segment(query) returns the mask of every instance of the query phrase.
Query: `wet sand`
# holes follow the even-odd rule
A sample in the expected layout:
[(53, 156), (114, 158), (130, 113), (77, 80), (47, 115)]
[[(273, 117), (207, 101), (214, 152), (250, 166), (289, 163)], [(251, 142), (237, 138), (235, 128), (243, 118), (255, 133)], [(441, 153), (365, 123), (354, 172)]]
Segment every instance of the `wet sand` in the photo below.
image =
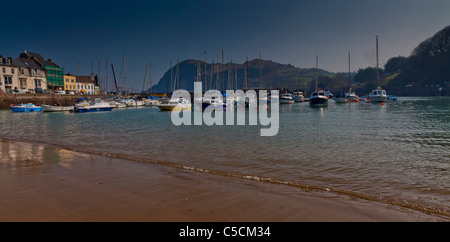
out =
[(154, 164), (81, 153), (45, 145), (13, 141), (0, 140), (0, 221), (110, 221), (197, 222), (201, 221), (212, 222), (240, 222), (244, 221), (257, 222), (267, 222), (362, 221), (447, 221), (445, 218), (387, 204), (354, 199), (341, 195), (305, 191), (295, 188), (230, 177), (202, 173)]

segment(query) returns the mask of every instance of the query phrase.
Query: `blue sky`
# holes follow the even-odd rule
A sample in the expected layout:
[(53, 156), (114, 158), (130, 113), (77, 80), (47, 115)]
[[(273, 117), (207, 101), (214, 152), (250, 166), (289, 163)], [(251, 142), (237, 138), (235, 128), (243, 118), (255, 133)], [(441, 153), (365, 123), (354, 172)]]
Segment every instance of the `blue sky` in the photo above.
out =
[(224, 50), (225, 61), (232, 60), (242, 64), (247, 57), (253, 59), (258, 57), (300, 67), (310, 68), (315, 66), (315, 55), (319, 54), (319, 67), (332, 72), (344, 72), (348, 70), (347, 53), (351, 51), (353, 71), (375, 64), (375, 35), (380, 37), (380, 59), (382, 63), (395, 56), (408, 56), (419, 43), (450, 24), (450, 0), (381, 0), (377, 1), (355, 0), (334, 1), (330, 0), (303, 1), (295, 0), (233, 0), (223, 1), (211, 0), (183, 1), (179, 0), (149, 1), (30, 1), (25, 0), (3, 2), (0, 45), (0, 55), (18, 57), (23, 50), (40, 53), (46, 58), (51, 58), (68, 72), (75, 73), (79, 62), (81, 75), (88, 75), (92, 62), (96, 73), (100, 62), (101, 77), (105, 72), (105, 59), (113, 63), (118, 77), (124, 55), (126, 55), (128, 79), (136, 90), (141, 90), (144, 79), (146, 64), (153, 64), (153, 80), (158, 81), (169, 67), (171, 59), (174, 63), (187, 59), (203, 59), (206, 50), (208, 63)]

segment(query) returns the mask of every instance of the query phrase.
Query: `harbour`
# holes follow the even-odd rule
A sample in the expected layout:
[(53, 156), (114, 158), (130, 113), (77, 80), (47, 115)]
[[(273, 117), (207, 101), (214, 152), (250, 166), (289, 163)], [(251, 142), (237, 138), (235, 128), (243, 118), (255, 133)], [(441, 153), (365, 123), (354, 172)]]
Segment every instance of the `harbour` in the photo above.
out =
[(397, 101), (391, 101), (384, 104), (363, 102), (341, 104), (330, 101), (328, 107), (312, 108), (307, 102), (280, 105), (280, 122), (279, 133), (272, 137), (259, 137), (260, 125), (214, 126), (174, 126), (171, 121), (171, 112), (164, 112), (155, 107), (116, 109), (111, 111), (79, 115), (68, 112), (46, 113), (14, 113), (9, 110), (0, 110), (0, 122), (3, 127), (9, 127), (1, 133), (1, 139), (45, 144), (76, 152), (122, 159), (124, 163), (129, 162), (148, 163), (196, 173), (200, 176), (207, 175), (274, 185), (300, 192), (309, 191), (320, 196), (343, 196), (376, 204), (387, 204), (433, 216), (444, 221), (448, 219), (450, 201), (448, 192), (449, 142), (449, 97), (399, 97)]
[[(6, 1), (3, 5), (3, 23), (0, 53), (0, 222), (171, 222), (146, 224), (139, 231), (149, 239), (236, 239), (291, 240), (311, 231), (305, 224), (279, 222), (450, 222), (450, 14), (450, 1), (427, 2), (402, 0), (371, 3), (359, 1), (176, 1), (79, 1), (75, 3), (31, 1), (25, 2)], [(332, 231), (321, 223), (316, 227), (335, 240), (350, 236), (334, 226)], [(104, 238), (109, 233), (96, 229), (77, 233), (84, 237), (98, 234)], [(396, 229), (379, 235), (419, 236)], [(31, 235), (42, 234), (39, 227), (35, 232), (21, 227)], [(240, 224), (240, 222), (270, 222), (266, 224)], [(360, 234), (373, 234), (373, 228), (369, 228)], [(428, 230), (422, 229), (427, 239), (432, 239)], [(116, 231), (111, 234), (115, 239), (120, 232)], [(199, 224), (178, 222), (209, 222)]]

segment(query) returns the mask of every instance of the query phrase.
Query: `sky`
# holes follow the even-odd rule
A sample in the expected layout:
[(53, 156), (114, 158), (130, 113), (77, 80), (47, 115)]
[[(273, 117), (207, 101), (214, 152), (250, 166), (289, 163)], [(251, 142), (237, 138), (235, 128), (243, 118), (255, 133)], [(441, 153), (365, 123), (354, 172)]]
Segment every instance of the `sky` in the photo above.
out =
[(16, 58), (25, 50), (39, 53), (65, 68), (66, 73), (89, 75), (92, 63), (95, 74), (99, 72), (102, 79), (105, 75), (106, 60), (108, 60), (108, 75), (112, 81), (111, 65), (113, 63), (117, 78), (124, 75), (122, 67), (125, 55), (128, 87), (140, 92), (144, 86), (146, 66), (152, 64), (152, 82), (156, 83), (170, 67), (170, 60), (174, 63), (188, 59), (204, 60), (205, 51), (209, 63), (222, 57), (223, 50), (225, 62), (244, 63), (246, 59), (260, 58), (304, 68), (315, 68), (315, 57), (319, 54), (319, 68), (333, 72), (348, 72), (348, 52), (351, 52), (351, 70), (356, 71), (361, 68), (376, 65), (375, 36), (379, 36), (380, 65), (386, 63), (391, 57), (408, 56), (418, 44), (450, 24), (450, 0), (313, 0), (230, 0), (224, 1), (212, 0), (88, 1), (38, 1), (23, 0), (2, 2), (0, 28), (0, 55)]

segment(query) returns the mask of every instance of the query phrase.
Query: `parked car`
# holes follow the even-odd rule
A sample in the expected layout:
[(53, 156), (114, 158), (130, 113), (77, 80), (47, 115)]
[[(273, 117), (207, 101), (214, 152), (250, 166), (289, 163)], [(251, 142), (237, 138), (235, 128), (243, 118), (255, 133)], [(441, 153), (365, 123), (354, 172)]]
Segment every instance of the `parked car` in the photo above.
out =
[(50, 92), (46, 90), (44, 90), (41, 88), (35, 88), (35, 93), (48, 94), (50, 94)]
[(0, 90), (0, 94), (1, 94), (5, 93), (1, 88)]
[(70, 91), (68, 94), (74, 95), (76, 93), (74, 91)]
[(16, 94), (26, 94), (27, 92), (27, 90), (19, 89), (13, 90), (13, 93)]
[(63, 91), (56, 91), (53, 93), (58, 94), (65, 94), (65, 92)]

